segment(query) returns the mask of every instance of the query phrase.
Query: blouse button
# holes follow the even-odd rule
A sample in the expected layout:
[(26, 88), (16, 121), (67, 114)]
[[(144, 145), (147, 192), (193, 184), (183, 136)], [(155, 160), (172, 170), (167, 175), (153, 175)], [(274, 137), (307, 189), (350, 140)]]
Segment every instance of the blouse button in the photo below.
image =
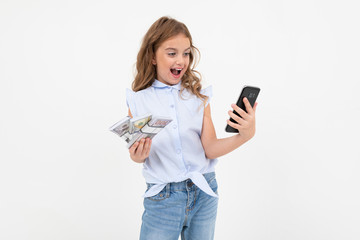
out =
[(174, 105), (172, 104), (169, 106), (172, 108), (174, 108)]
[(179, 149), (175, 152), (178, 154), (182, 153), (181, 152), (181, 150)]
[(176, 129), (177, 127), (177, 125), (173, 125), (173, 128)]

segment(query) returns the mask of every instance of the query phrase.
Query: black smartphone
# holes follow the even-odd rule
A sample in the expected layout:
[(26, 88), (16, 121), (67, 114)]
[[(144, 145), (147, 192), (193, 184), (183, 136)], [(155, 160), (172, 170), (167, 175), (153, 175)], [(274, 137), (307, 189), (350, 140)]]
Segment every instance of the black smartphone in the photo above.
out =
[[(247, 112), (246, 109), (245, 105), (243, 101), (243, 98), (246, 97), (249, 101), (252, 107), (253, 107), (255, 103), (261, 88), (249, 86), (244, 86), (242, 90), (238, 100), (236, 104), (238, 106), (246, 112)], [(237, 133), (238, 133), (238, 130), (234, 128), (227, 124), (226, 128), (225, 129), (226, 132)], [(234, 109), (233, 113), (241, 117)], [(237, 122), (231, 118), (229, 120), (235, 123)]]

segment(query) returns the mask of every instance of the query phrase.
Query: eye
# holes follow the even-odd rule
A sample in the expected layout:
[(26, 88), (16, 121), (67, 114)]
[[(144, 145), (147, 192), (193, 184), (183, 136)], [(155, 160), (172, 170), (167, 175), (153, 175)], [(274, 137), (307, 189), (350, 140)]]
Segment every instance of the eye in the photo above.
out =
[(173, 52), (171, 52), (167, 54), (170, 56), (175, 56), (177, 54)]
[(183, 54), (186, 56), (189, 56), (190, 54), (190, 52), (188, 52)]

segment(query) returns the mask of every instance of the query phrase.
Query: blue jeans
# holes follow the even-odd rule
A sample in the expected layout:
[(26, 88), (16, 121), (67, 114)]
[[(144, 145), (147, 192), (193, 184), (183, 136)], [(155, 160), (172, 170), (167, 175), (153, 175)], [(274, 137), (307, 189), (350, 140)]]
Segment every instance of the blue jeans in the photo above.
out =
[[(189, 179), (182, 182), (167, 184), (162, 191), (153, 197), (144, 198), (144, 206), (145, 210), (143, 214), (141, 227), (140, 240), (178, 240), (181, 233), (181, 240), (213, 240), (214, 236), (215, 224), (217, 212), (218, 198), (211, 197), (202, 191)], [(203, 175), (214, 192), (217, 193), (217, 183), (214, 172)], [(149, 189), (153, 184), (147, 184)]]

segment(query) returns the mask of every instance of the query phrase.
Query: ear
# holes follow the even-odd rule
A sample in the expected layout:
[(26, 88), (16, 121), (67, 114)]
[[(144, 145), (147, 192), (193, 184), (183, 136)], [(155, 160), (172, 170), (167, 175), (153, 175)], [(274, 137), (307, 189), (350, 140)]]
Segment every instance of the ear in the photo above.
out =
[(152, 64), (155, 65), (156, 65), (156, 63), (155, 56), (151, 61)]

